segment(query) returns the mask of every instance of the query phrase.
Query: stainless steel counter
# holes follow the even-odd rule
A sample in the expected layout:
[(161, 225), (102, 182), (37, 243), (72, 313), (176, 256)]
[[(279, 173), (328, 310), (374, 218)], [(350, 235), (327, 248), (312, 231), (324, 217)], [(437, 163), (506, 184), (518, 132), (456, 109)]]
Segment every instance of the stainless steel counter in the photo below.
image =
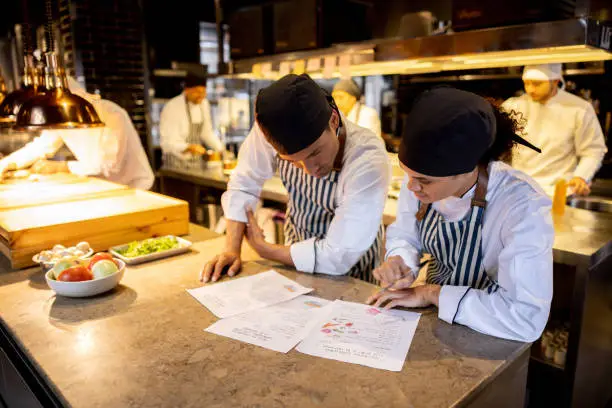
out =
[[(591, 257), (612, 240), (612, 214), (601, 213), (574, 208), (567, 206), (565, 216), (555, 218), (555, 228), (556, 234), (554, 246), (554, 262), (576, 266), (580, 264), (587, 265), (591, 263)], [(162, 169), (158, 175), (163, 179), (177, 179), (201, 186), (224, 191), (227, 187), (228, 177), (224, 175), (221, 169), (212, 169), (193, 171)], [(287, 192), (279, 178), (275, 177), (265, 182), (260, 196), (264, 199), (283, 203), (287, 202)], [(386, 226), (394, 221), (397, 208), (397, 199), (389, 197), (386, 203), (383, 215), (383, 220)]]
[[(183, 182), (191, 183), (195, 186), (223, 191), (227, 189), (228, 176), (224, 175), (221, 168), (217, 168), (197, 170), (183, 170), (163, 168), (158, 171), (158, 176), (161, 181), (161, 185), (162, 193), (172, 195), (166, 187), (171, 180), (179, 180)], [(261, 199), (274, 201), (282, 204), (286, 204), (288, 200), (288, 193), (279, 177), (273, 177), (264, 183), (261, 194)], [(388, 225), (394, 221), (397, 207), (397, 199), (389, 198), (386, 203), (383, 213), (383, 224)], [(184, 195), (180, 197), (189, 201)]]
[(569, 207), (567, 207), (563, 216), (554, 216), (555, 238), (554, 247), (554, 261), (558, 263), (575, 266), (584, 265), (590, 265), (594, 260), (594, 256), (602, 256), (606, 246), (612, 239), (612, 214), (591, 211)]

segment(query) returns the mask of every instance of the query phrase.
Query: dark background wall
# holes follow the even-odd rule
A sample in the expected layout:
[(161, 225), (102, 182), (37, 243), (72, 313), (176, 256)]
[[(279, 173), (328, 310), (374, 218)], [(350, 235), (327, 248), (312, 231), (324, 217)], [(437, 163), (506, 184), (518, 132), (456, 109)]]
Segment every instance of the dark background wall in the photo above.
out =
[(452, 12), (452, 0), (411, 0), (407, 1), (397, 0), (389, 0), (385, 1), (372, 1), (371, 22), (373, 29), (373, 34), (374, 38), (392, 37), (397, 36), (400, 25), (400, 20), (403, 14), (423, 11), (431, 11), (434, 16), (441, 20), (446, 21), (451, 20)]
[(165, 1), (144, 0), (145, 29), (152, 69), (159, 68), (170, 68), (172, 61), (191, 62), (199, 62), (199, 23), (203, 21), (214, 22), (215, 18), (214, 0), (198, 1), (179, 0)]

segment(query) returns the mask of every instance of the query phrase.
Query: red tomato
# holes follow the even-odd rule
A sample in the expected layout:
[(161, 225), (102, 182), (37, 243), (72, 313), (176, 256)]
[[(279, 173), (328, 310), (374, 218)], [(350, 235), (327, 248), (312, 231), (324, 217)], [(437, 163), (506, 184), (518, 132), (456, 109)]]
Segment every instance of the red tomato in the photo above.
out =
[(101, 260), (105, 259), (110, 260), (116, 263), (113, 258), (111, 254), (105, 252), (102, 252), (95, 254), (91, 259), (88, 266), (89, 271), (91, 271), (95, 263)]
[(74, 282), (82, 281), (91, 280), (93, 277), (90, 271), (82, 265), (78, 265), (73, 267), (68, 268), (61, 272), (58, 278), (59, 281)]

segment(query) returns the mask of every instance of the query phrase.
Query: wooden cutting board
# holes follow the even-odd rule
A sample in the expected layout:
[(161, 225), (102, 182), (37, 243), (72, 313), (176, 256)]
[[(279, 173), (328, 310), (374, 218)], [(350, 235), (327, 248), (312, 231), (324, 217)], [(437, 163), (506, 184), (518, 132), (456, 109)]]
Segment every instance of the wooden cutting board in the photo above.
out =
[(43, 186), (58, 185), (83, 182), (92, 179), (84, 176), (79, 176), (68, 173), (56, 173), (58, 174), (44, 175), (37, 175), (39, 174), (31, 175), (26, 178), (5, 178), (0, 183), (0, 192), (9, 190), (20, 189), (20, 188), (27, 189), (37, 186)]
[(122, 192), (126, 192), (128, 188), (127, 186), (114, 183), (99, 179), (90, 178), (71, 179), (69, 183), (46, 182), (22, 184), (16, 184), (11, 188), (6, 188), (0, 191), (0, 211), (5, 211), (11, 209), (30, 207), (48, 204), (71, 201), (95, 198), (111, 195)]
[(183, 235), (188, 234), (189, 224), (188, 202), (145, 191), (127, 189), (114, 195), (73, 201), (10, 209), (0, 212), (0, 251), (10, 259), (13, 268), (20, 268), (32, 265), (31, 256), (56, 244), (71, 246), (81, 241), (88, 241), (96, 251), (106, 251), (109, 247), (151, 237), (170, 234)]

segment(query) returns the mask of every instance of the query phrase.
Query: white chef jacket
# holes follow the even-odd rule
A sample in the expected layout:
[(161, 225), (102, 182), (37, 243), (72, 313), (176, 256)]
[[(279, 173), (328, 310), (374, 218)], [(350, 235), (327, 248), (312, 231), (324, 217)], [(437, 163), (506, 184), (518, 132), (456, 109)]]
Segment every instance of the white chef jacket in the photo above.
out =
[(513, 166), (533, 177), (543, 187), (547, 194), (553, 195), (556, 181), (561, 178), (570, 179), (574, 177), (580, 177), (590, 182), (601, 165), (603, 158), (607, 151), (606, 145), (602, 130), (592, 105), (579, 97), (560, 89), (557, 94), (544, 104), (533, 101), (527, 94), (507, 100), (502, 106), (505, 110), (520, 112), (527, 121), (525, 132), (527, 140), (543, 150), (541, 154), (522, 146), (516, 149), (513, 159)]
[[(554, 232), (551, 215), (551, 201), (533, 179), (521, 172), (501, 162), (494, 162), (489, 165), (489, 180), (486, 198), (487, 202), (482, 225), (482, 242), (483, 264), (486, 272), (500, 286), (497, 291), (489, 294), (485, 291), (462, 286), (443, 285), (440, 290), (438, 317), (449, 323), (459, 323), (486, 334), (521, 341), (535, 341), (541, 334), (547, 322), (552, 298), (553, 284), (553, 262), (552, 251)], [(386, 258), (398, 254), (413, 271), (417, 271), (422, 247), (415, 215), (418, 210), (418, 199), (405, 187), (407, 177), (400, 193), (396, 221), (387, 228)], [(459, 221), (468, 214), (475, 189), (475, 186), (461, 198), (451, 197), (431, 204), (447, 221)]]
[(189, 107), (189, 111), (191, 115), (191, 120), (193, 124), (203, 123), (200, 139), (207, 148), (217, 151), (221, 151), (225, 150), (223, 145), (213, 131), (211, 116), (211, 110), (209, 102), (205, 99), (198, 105), (187, 102), (183, 92), (166, 103), (161, 113), (160, 120), (160, 142), (162, 150), (164, 154), (172, 154), (180, 159), (184, 159), (191, 156), (183, 153), (187, 148), (189, 144), (187, 140), (191, 131), (191, 126), (187, 112), (187, 104)]
[[(345, 274), (372, 245), (379, 229), (388, 189), (390, 176), (389, 162), (383, 142), (370, 131), (343, 119), (347, 132), (342, 170), (340, 171), (336, 198), (338, 207), (324, 239), (314, 238), (292, 244), (290, 250), (291, 256), (296, 268), (304, 272), (315, 272), (336, 275)], [(276, 175), (276, 151), (267, 141), (256, 122), (241, 147), (238, 157), (238, 163), (229, 181), (227, 190), (222, 197), (222, 204), (225, 215), (228, 219), (247, 223), (245, 209), (256, 207), (264, 181)]]
[(358, 102), (356, 102), (353, 106), (347, 117), (348, 120), (360, 126), (370, 130), (374, 132), (376, 136), (381, 137), (381, 123), (379, 117), (378, 112), (374, 109)]
[(113, 102), (85, 92), (82, 88), (76, 86), (76, 81), (70, 81), (70, 91), (88, 100), (94, 107), (105, 126), (100, 128), (57, 130), (42, 130), (41, 135), (25, 146), (4, 159), (8, 162), (14, 162), (18, 168), (24, 168), (29, 166), (39, 159), (52, 158), (64, 142), (77, 159), (67, 163), (71, 173), (86, 176), (98, 176), (113, 182), (144, 190), (148, 190), (154, 183), (154, 175), (138, 134), (125, 110)]

